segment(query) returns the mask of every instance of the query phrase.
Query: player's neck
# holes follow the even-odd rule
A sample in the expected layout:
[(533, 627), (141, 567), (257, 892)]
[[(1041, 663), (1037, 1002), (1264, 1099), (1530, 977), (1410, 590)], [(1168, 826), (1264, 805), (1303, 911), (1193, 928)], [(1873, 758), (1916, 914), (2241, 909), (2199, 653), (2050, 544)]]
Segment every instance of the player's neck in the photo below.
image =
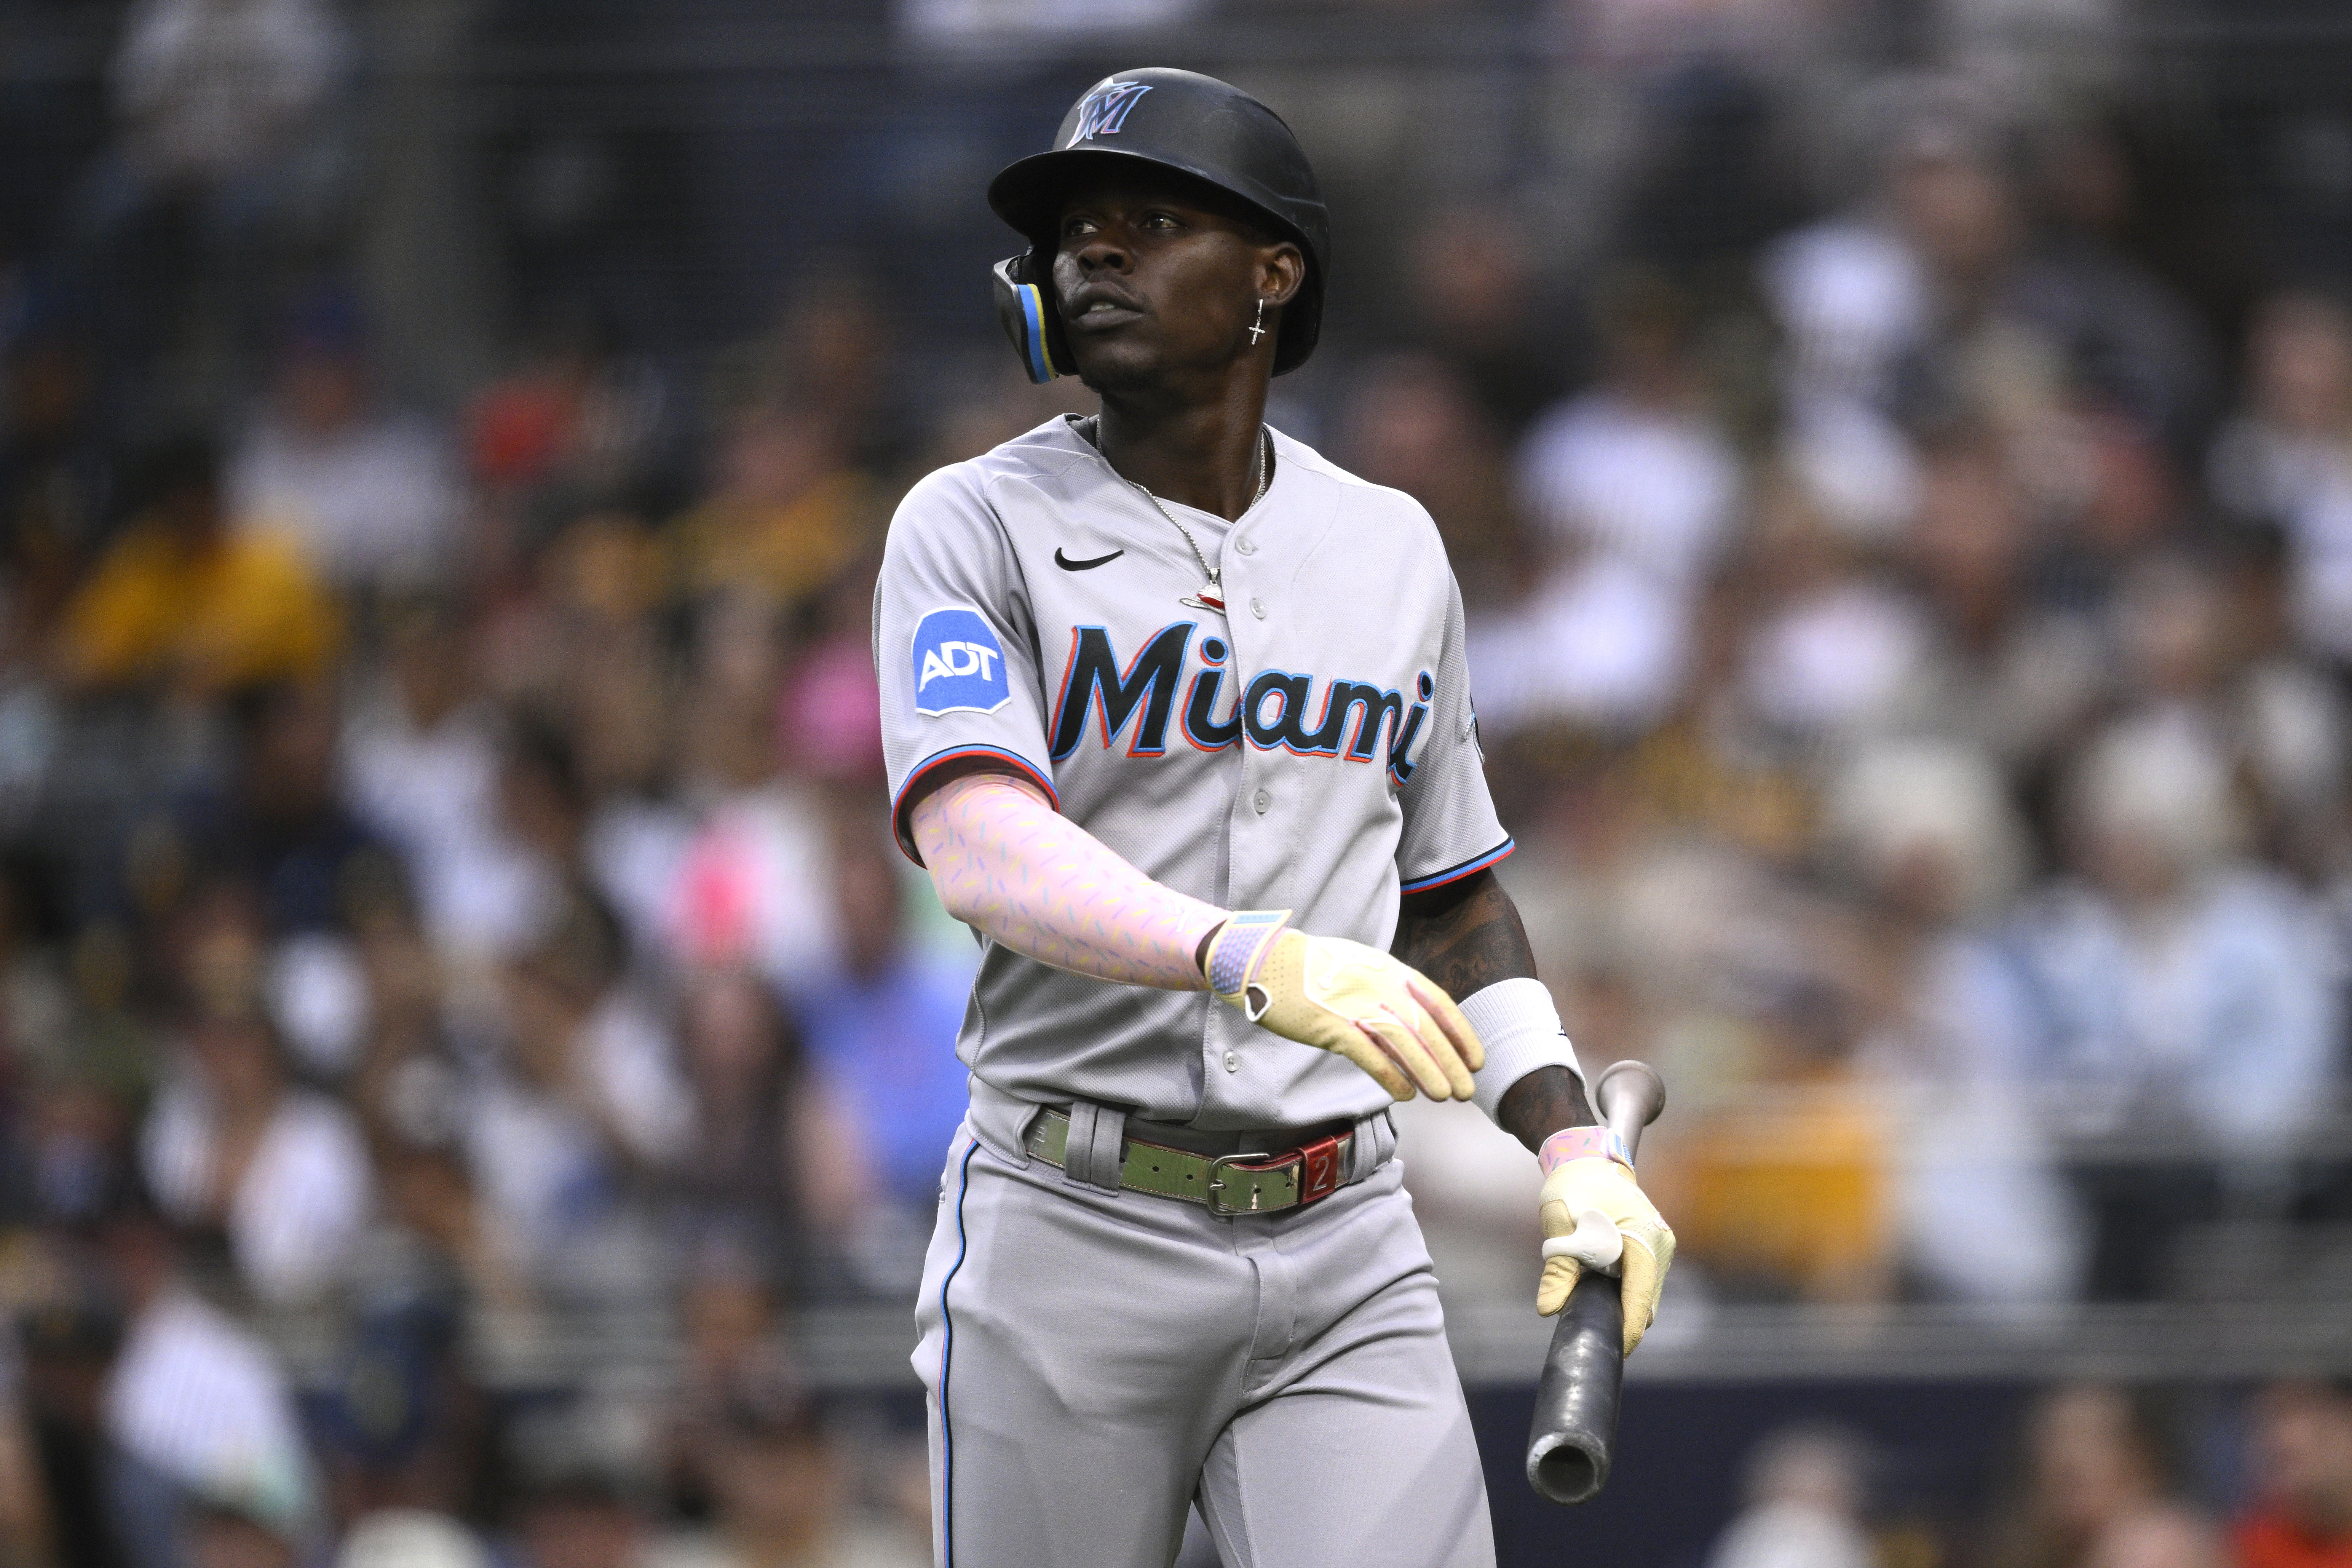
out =
[(1105, 394), (1097, 431), (1100, 449), (1116, 470), (1160, 498), (1235, 521), (1252, 502), (1257, 476), (1255, 444), (1264, 416), (1266, 385), (1261, 373), (1241, 381), (1224, 397), (1171, 405), (1147, 394)]

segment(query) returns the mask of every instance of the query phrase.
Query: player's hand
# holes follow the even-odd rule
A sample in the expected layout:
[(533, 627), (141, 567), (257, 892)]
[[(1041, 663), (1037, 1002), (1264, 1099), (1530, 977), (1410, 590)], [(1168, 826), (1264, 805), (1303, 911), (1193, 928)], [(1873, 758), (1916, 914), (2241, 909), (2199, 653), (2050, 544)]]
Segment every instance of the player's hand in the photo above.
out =
[(1417, 1090), (1434, 1100), (1472, 1099), (1474, 1071), (1484, 1064), (1484, 1051), (1475, 1031), (1443, 989), (1386, 952), (1352, 941), (1315, 937), (1283, 928), (1261, 947), (1234, 989), (1216, 993), (1253, 1022), (1294, 1041), (1329, 1050), (1355, 1063), (1399, 1100), (1411, 1100)]
[(1537, 1310), (1548, 1317), (1564, 1308), (1585, 1267), (1622, 1275), (1625, 1354), (1630, 1355), (1652, 1323), (1675, 1247), (1674, 1235), (1638, 1184), (1633, 1170), (1621, 1160), (1596, 1152), (1562, 1160), (1547, 1174), (1539, 1198), (1539, 1214), (1545, 1236)]

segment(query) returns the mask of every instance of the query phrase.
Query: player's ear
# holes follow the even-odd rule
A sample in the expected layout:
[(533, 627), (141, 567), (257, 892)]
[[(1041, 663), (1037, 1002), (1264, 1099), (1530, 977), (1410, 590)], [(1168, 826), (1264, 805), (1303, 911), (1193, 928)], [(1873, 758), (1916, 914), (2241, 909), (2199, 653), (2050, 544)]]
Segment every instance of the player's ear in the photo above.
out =
[(1304, 285), (1307, 266), (1300, 247), (1286, 239), (1266, 247), (1260, 260), (1257, 292), (1273, 307), (1287, 305)]

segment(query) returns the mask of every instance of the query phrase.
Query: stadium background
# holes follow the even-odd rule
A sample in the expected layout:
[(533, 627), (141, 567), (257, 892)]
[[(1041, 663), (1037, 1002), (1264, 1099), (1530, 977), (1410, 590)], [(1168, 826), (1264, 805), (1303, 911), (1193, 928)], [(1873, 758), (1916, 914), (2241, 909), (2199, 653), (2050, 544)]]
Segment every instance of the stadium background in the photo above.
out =
[(905, 1304), (961, 1085), (948, 1049), (971, 947), (886, 843), (865, 612), (880, 529), (908, 482), (1086, 398), (1025, 385), (990, 321), (982, 267), (1013, 247), (980, 195), (1104, 70), (1150, 60), (1226, 75), (1281, 108), (1326, 181), (1339, 256), (1322, 351), (1276, 389), (1275, 422), (1431, 507), (1464, 581), (1491, 775), (1523, 850), (1504, 868), (1587, 1062), (1645, 1056), (1674, 1087), (1643, 1165), (1684, 1244), (1663, 1319), (1633, 1369), (1618, 1479), (1588, 1510), (1548, 1510), (1516, 1479), (1537, 1354), (1528, 1157), (1469, 1114), (1408, 1107), (1404, 1144), (1485, 1441), (1504, 1561), (1731, 1568), (2265, 1568), (2352, 1560), (2352, 1125), (2345, 1115), (2352, 619), (2352, 29), (2332, 5), (2098, 0), (914, 1), (811, 6), (726, 0), (0, 0), (0, 1564), (194, 1568), (898, 1564), (927, 1561)]

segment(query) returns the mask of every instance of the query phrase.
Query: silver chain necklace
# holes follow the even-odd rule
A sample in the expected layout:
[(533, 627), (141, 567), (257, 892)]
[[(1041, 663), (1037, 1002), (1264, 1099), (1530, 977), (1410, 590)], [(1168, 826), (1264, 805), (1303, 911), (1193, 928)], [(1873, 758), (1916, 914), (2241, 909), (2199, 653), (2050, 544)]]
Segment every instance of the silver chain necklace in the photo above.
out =
[[(1144, 496), (1181, 535), (1203, 574), (1203, 586), (1194, 594), (1179, 598), (1180, 605), (1226, 614), (1222, 585), (1222, 569), (1209, 564), (1192, 531), (1174, 516), (1148, 488), (1122, 475), (1118, 476)], [(1254, 493), (1244, 513), (1264, 498), (1271, 480), (1271, 437), (1262, 426), (1254, 452)], [(1084, 422), (1092, 428), (1086, 432), (1087, 438), (1100, 450), (1098, 419), (1091, 418)]]

